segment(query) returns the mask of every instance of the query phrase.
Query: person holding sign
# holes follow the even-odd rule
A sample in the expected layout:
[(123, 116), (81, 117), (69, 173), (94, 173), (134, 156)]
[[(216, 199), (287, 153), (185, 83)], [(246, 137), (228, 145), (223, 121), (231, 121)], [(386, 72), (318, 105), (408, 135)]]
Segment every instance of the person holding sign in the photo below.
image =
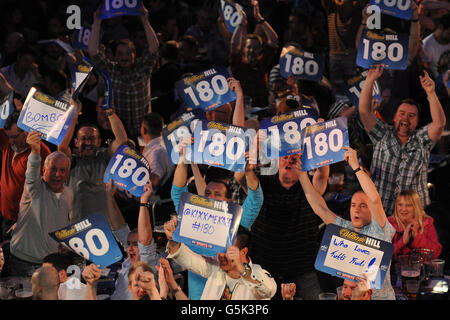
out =
[[(306, 171), (302, 171), (302, 165), (300, 160), (296, 166), (300, 179), (299, 179), (305, 193), (307, 199), (315, 213), (322, 219), (325, 224), (333, 224), (379, 239), (390, 242), (395, 234), (395, 230), (387, 219), (379, 194), (373, 182), (364, 170), (361, 170), (356, 151), (347, 146), (342, 148), (346, 150), (345, 155), (345, 160), (353, 170), (357, 177), (362, 189), (354, 193), (351, 200), (350, 213), (351, 221), (344, 220), (329, 209), (325, 201), (312, 185)], [(391, 285), (388, 271), (381, 289), (373, 291), (372, 300), (395, 300), (395, 294)]]
[[(253, 7), (253, 14), (257, 22), (254, 34), (247, 34), (247, 19), (244, 12), (241, 9), (242, 21), (235, 30), (231, 40), (230, 49), (230, 65), (233, 76), (240, 81), (244, 92), (252, 99), (252, 103), (254, 107), (266, 107), (268, 104), (268, 89), (266, 83), (266, 78), (270, 68), (272, 60), (275, 55), (278, 48), (278, 36), (269, 24), (260, 14), (258, 0), (252, 0), (251, 3)], [(264, 35), (263, 37), (257, 34), (258, 29), (262, 31)], [(262, 39), (266, 39), (264, 43)]]
[(28, 158), (24, 189), (21, 200), (17, 224), (12, 237), (10, 246), (11, 254), (8, 263), (8, 275), (27, 276), (31, 270), (35, 269), (42, 263), (42, 259), (49, 254), (58, 251), (59, 243), (50, 237), (49, 233), (62, 228), (68, 225), (73, 206), (73, 191), (65, 185), (70, 171), (70, 161), (64, 153), (57, 151), (53, 152), (45, 159), (42, 177), (40, 172), (41, 158), (41, 133), (32, 130), (27, 136), (27, 142), (30, 146), (31, 152)]
[(196, 273), (208, 279), (207, 280), (200, 300), (254, 300), (269, 299), (273, 297), (276, 291), (276, 283), (269, 273), (260, 266), (252, 263), (248, 255), (249, 244), (251, 239), (249, 231), (240, 226), (238, 230), (236, 240), (233, 246), (228, 247), (227, 252), (217, 254), (219, 266), (208, 262), (206, 258), (193, 252), (184, 244), (172, 240), (172, 235), (176, 228), (177, 222), (175, 217), (164, 224), (164, 231), (168, 240), (167, 249), (169, 253), (167, 259), (174, 259), (177, 263), (191, 271)]
[[(1, 191), (2, 195), (0, 199), (0, 209), (2, 214), (1, 221), (1, 226), (0, 241), (4, 241), (11, 238), (10, 231), (11, 227), (16, 223), (18, 218), (20, 201), (23, 191), (25, 180), (25, 174), (31, 150), (30, 146), (27, 142), (27, 137), (28, 133), (22, 130), (16, 125), (19, 118), (19, 112), (14, 112), (6, 118), (4, 128), (0, 129), (0, 149), (2, 157), (2, 172), (0, 180)], [(40, 144), (40, 155), (41, 159), (45, 159), (50, 153), (49, 149), (42, 141)], [(43, 168), (43, 164), (41, 164), (41, 173)]]
[[(254, 171), (254, 166), (247, 162), (245, 170), (245, 175), (247, 186), (248, 194), (242, 206), (243, 211), (240, 225), (250, 229), (260, 210), (263, 202), (263, 193), (257, 177)], [(175, 171), (171, 194), (177, 213), (182, 193), (188, 191), (187, 182), (188, 173), (183, 154), (185, 151), (182, 146), (180, 159)], [(204, 193), (206, 197), (213, 199), (231, 202), (231, 190), (227, 184), (220, 180), (211, 180), (206, 186)], [(188, 273), (189, 293), (189, 298), (193, 300), (199, 300), (207, 280), (191, 272)], [(189, 247), (196, 253), (200, 254), (211, 255), (208, 251), (196, 246)]]
[(155, 33), (149, 22), (147, 9), (143, 5), (139, 10), (141, 19), (144, 29), (148, 46), (148, 50), (144, 50), (142, 57), (136, 58), (136, 51), (133, 43), (129, 40), (120, 40), (115, 50), (115, 61), (111, 61), (106, 58), (103, 52), (99, 51), (100, 33), (101, 26), (100, 9), (94, 13), (94, 20), (88, 46), (88, 52), (93, 61), (99, 68), (108, 72), (111, 78), (114, 106), (120, 118), (126, 125), (128, 136), (136, 142), (140, 132), (140, 121), (145, 114), (151, 111), (150, 96), (150, 80), (151, 74), (157, 60), (159, 43)]
[(422, 128), (418, 128), (420, 107), (414, 100), (410, 99), (403, 100), (398, 106), (393, 119), (393, 126), (384, 123), (371, 112), (371, 105), (374, 82), (383, 74), (383, 67), (379, 65), (369, 70), (359, 100), (359, 111), (361, 120), (374, 146), (371, 168), (371, 175), (380, 194), (386, 212), (390, 213), (394, 212), (396, 195), (401, 191), (407, 189), (412, 189), (418, 191), (424, 207), (428, 206), (430, 202), (427, 185), (427, 173), (431, 150), (441, 137), (445, 127), (446, 119), (444, 111), (435, 91), (435, 84), (426, 71), (424, 76), (419, 76), (422, 87), (425, 91), (428, 99), (432, 122)]

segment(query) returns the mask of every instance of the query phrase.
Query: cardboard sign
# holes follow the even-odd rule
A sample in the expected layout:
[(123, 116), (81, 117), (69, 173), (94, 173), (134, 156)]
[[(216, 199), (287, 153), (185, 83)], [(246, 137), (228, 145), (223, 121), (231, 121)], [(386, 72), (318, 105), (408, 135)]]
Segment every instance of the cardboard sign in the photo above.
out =
[(103, 110), (107, 110), (112, 108), (112, 82), (109, 74), (107, 71), (100, 68), (93, 62), (88, 58), (85, 55), (82, 60), (88, 64), (86, 65), (93, 67), (100, 75), (103, 79), (104, 85), (104, 96), (102, 104), (102, 108)]
[(213, 121), (203, 121), (201, 125), (196, 125), (194, 135), (194, 143), (191, 152), (187, 152), (186, 156), (187, 160), (200, 164), (206, 164), (237, 172), (243, 172), (246, 164), (245, 152), (248, 151), (252, 138), (246, 135), (247, 129), (225, 123), (221, 123)]
[(269, 159), (273, 159), (288, 155), (300, 153), (301, 151), (301, 130), (308, 126), (316, 123), (319, 116), (314, 108), (304, 106), (302, 109), (278, 115), (265, 119), (260, 122), (260, 130), (265, 130), (267, 137), (263, 142), (263, 149), (265, 152), (265, 156)]
[(408, 50), (409, 34), (400, 34), (383, 31), (377, 32), (370, 30), (364, 29), (361, 36), (357, 56), (357, 65), (363, 68), (368, 69), (375, 65), (381, 64), (385, 65), (385, 69), (402, 70), (406, 69), (408, 64)]
[(77, 111), (76, 107), (65, 102), (59, 101), (54, 98), (37, 91), (33, 86), (29, 92), (20, 114), (18, 121), (17, 126), (26, 132), (35, 131), (42, 133), (42, 138), (47, 141), (56, 145), (59, 145), (62, 141)]
[(347, 124), (347, 118), (343, 117), (339, 117), (328, 121), (314, 124), (302, 130), (302, 169), (305, 171), (339, 162), (344, 160), (345, 150), (342, 149), (343, 146), (349, 146), (349, 142)]
[(126, 145), (121, 145), (116, 151), (112, 157), (105, 171), (104, 178), (104, 182), (108, 184), (111, 179), (115, 185), (123, 189), (128, 191), (133, 195), (139, 197), (144, 193), (144, 186), (150, 182), (150, 165), (145, 157), (132, 148)]
[(91, 32), (91, 29), (86, 27), (81, 26), (75, 33), (75, 38), (74, 36), (73, 44), (74, 48), (85, 51), (89, 50), (88, 49), (88, 45)]
[(126, 15), (132, 15), (139, 16), (140, 14), (139, 9), (142, 5), (140, 0), (105, 0), (101, 8), (101, 12), (100, 19), (108, 19), (114, 17)]
[(368, 278), (370, 282), (371, 288), (377, 289), (381, 288), (389, 268), (394, 248), (392, 243), (381, 240), (332, 224), (328, 224), (325, 231), (315, 263), (315, 269), (331, 275), (356, 282), (358, 278), (364, 279), (363, 274), (368, 274)]
[(15, 108), (14, 103), (14, 91), (11, 91), (10, 93), (3, 98), (0, 102), (0, 128), (4, 128), (5, 123), (9, 115), (13, 113)]
[(231, 202), (216, 200), (186, 192), (181, 195), (179, 206), (177, 227), (172, 236), (175, 241), (184, 243), (189, 246), (200, 246), (213, 255), (219, 252), (226, 252), (227, 248), (234, 244), (235, 239), (242, 215), (242, 207), (237, 204)]
[(72, 99), (76, 100), (79, 94), (84, 86), (88, 80), (93, 67), (85, 64), (79, 64), (75, 65), (69, 65), (69, 69), (71, 74), (72, 84), (72, 88), (74, 89), (74, 93), (72, 95)]
[(206, 111), (210, 111), (237, 99), (236, 93), (229, 88), (227, 80), (229, 78), (229, 74), (226, 68), (222, 66), (217, 66), (213, 68), (178, 81), (175, 84), (175, 89), (178, 97), (182, 99), (185, 104), (186, 108), (196, 109), (200, 108)]
[(200, 109), (196, 109), (189, 112), (186, 112), (179, 117), (175, 120), (167, 125), (163, 127), (162, 133), (162, 137), (171, 162), (175, 165), (179, 163), (180, 151), (179, 145), (182, 139), (186, 139), (190, 138), (194, 136), (195, 128), (196, 124), (200, 121), (205, 120), (204, 112)]
[[(346, 83), (345, 93), (357, 110), (359, 109), (359, 100), (362, 89), (364, 85), (368, 70), (365, 70), (358, 76), (348, 79)], [(379, 102), (381, 103), (382, 98), (381, 95), (381, 91), (379, 85), (377, 81), (375, 81), (373, 88), (372, 96)]]
[(381, 9), (381, 13), (389, 15), (398, 18), (406, 20), (411, 20), (412, 16), (411, 4), (411, 0), (371, 0), (370, 3), (372, 5), (376, 5)]
[(61, 243), (85, 259), (92, 262), (101, 268), (103, 268), (122, 260), (122, 253), (107, 222), (102, 214), (94, 214), (83, 220), (56, 231), (49, 234), (52, 238)]
[(322, 56), (312, 53), (295, 49), (290, 49), (287, 53), (280, 58), (280, 73), (283, 78), (287, 79), (291, 74), (296, 77), (307, 80), (316, 81), (322, 80), (323, 66), (324, 65)]
[(221, 9), (227, 28), (231, 34), (233, 34), (238, 25), (241, 23), (242, 19), (240, 12), (237, 8), (238, 6), (242, 11), (242, 6), (241, 8), (240, 4), (235, 3), (231, 0), (220, 0), (221, 4)]

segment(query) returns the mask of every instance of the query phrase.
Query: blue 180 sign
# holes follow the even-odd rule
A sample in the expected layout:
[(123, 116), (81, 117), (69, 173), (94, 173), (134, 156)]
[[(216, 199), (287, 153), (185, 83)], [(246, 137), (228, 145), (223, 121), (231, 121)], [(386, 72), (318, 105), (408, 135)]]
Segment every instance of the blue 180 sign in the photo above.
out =
[(406, 20), (410, 20), (412, 16), (411, 4), (411, 0), (371, 0), (370, 3), (372, 5), (377, 5), (380, 9), (382, 13)]
[(221, 0), (221, 8), (223, 17), (225, 21), (227, 27), (230, 33), (233, 34), (237, 26), (241, 23), (242, 19), (242, 17), (239, 11), (236, 7), (241, 5), (235, 3), (231, 0)]
[(291, 74), (296, 77), (307, 80), (316, 81), (320, 81), (322, 78), (323, 64), (323, 60), (321, 56), (309, 52), (303, 51), (296, 49), (291, 49), (280, 58), (280, 73), (282, 77), (287, 79)]
[(118, 16), (127, 15), (140, 15), (138, 10), (141, 6), (141, 0), (104, 0), (104, 3), (101, 9), (101, 13), (100, 18), (103, 19), (107, 19)]
[(368, 69), (377, 64), (384, 64), (386, 69), (402, 70), (406, 69), (408, 62), (408, 34), (396, 34), (387, 32), (377, 33), (364, 29), (358, 49), (357, 60), (357, 65), (366, 69)]
[(14, 112), (14, 91), (11, 91), (8, 95), (4, 97), (2, 101), (0, 101), (0, 128), (3, 128), (7, 118)]

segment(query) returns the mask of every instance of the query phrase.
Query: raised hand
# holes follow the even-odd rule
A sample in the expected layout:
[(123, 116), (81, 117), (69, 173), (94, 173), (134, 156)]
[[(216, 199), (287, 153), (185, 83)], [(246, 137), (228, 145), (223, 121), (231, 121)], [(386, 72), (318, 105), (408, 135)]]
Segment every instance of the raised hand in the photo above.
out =
[(164, 223), (164, 232), (168, 240), (172, 240), (172, 236), (174, 231), (175, 231), (177, 224), (177, 218), (176, 216), (172, 216), (171, 220), (168, 221)]
[(281, 292), (283, 300), (294, 300), (294, 298), (296, 291), (296, 284), (294, 283), (282, 283), (281, 286)]
[(435, 93), (435, 84), (433, 80), (430, 77), (427, 71), (424, 70), (424, 76), (419, 75), (420, 81), (423, 88), (427, 94), (428, 95), (434, 93)]
[(145, 185), (144, 186), (144, 192), (141, 196), (140, 201), (142, 203), (148, 203), (149, 200), (153, 193), (152, 185), (150, 181), (149, 182), (149, 183)]
[(30, 145), (31, 151), (35, 154), (39, 155), (40, 153), (40, 151), (41, 133), (36, 131), (32, 131), (28, 133), (26, 140), (27, 144)]
[(366, 77), (366, 81), (375, 81), (379, 78), (380, 78), (383, 73), (383, 71), (384, 65), (379, 64), (381, 65), (376, 65), (369, 69), (369, 70)]
[(86, 283), (92, 286), (93, 285), (100, 279), (101, 275), (101, 271), (98, 267), (98, 266), (93, 263), (85, 267), (82, 273), (83, 278), (85, 279)]
[(344, 155), (344, 159), (350, 166), (353, 170), (357, 169), (360, 165), (358, 159), (357, 152), (353, 149), (349, 147), (342, 147), (342, 149), (346, 150), (345, 154)]

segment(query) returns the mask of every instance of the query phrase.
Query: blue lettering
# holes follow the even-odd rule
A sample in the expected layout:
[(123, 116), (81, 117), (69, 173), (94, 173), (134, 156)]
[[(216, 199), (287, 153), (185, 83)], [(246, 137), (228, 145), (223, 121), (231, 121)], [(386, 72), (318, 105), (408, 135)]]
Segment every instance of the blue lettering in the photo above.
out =
[(356, 257), (353, 257), (351, 261), (348, 263), (352, 264), (362, 267), (364, 266), (365, 262), (365, 260), (359, 261), (358, 260)]
[(63, 115), (61, 114), (57, 115), (56, 113), (46, 114), (36, 113), (34, 114), (30, 111), (26, 113), (25, 117), (25, 121), (26, 123), (33, 122), (55, 122), (59, 120)]
[(188, 208), (187, 207), (184, 211), (184, 215), (189, 215), (190, 213), (190, 209)]
[(357, 244), (355, 248), (354, 247), (354, 251), (355, 251), (366, 254), (366, 255), (370, 255), (370, 251), (363, 249), (359, 248)]
[(337, 249), (336, 251), (334, 251), (330, 253), (331, 257), (337, 260), (341, 260), (341, 261), (345, 259), (346, 255), (344, 253), (340, 253)]
[(335, 246), (341, 246), (345, 248), (349, 247), (347, 246), (349, 245), (345, 244), (346, 243), (342, 240), (339, 242), (335, 241), (338, 239), (334, 239), (334, 241), (333, 241)]

